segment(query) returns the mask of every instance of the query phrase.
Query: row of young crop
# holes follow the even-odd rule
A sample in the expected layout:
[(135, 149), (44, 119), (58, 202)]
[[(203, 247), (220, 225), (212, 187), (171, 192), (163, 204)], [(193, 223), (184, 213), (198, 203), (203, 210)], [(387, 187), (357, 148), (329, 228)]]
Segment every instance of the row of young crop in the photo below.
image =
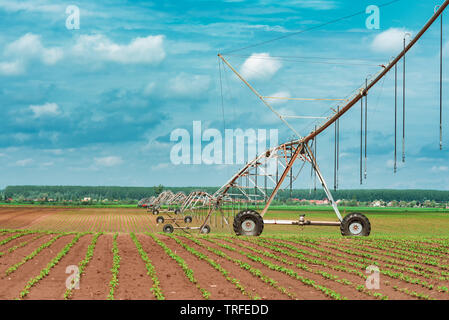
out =
[[(63, 236), (74, 235), (72, 241), (65, 246), (41, 271), (37, 276), (29, 280), (25, 287), (19, 294), (19, 298), (24, 298), (28, 295), (30, 290), (41, 280), (48, 275), (50, 271), (69, 251), (72, 246), (83, 236), (89, 232), (82, 233), (66, 232), (56, 233), (52, 232), (36, 231), (30, 232), (26, 231), (21, 234), (15, 234), (2, 243), (5, 244), (24, 235), (28, 234), (39, 233), (36, 237), (21, 243), (9, 249), (11, 251), (24, 246), (47, 234), (54, 236), (51, 239), (38, 247), (15, 264), (9, 267), (5, 272), (6, 276), (15, 272), (23, 265), (37, 256), (45, 249), (48, 248)], [(73, 288), (80, 280), (81, 276), (85, 273), (85, 269), (93, 256), (95, 247), (99, 237), (105, 233), (98, 233), (93, 236), (91, 243), (87, 248), (86, 256), (78, 265), (79, 269), (75, 279), (73, 279), (70, 287), (66, 291), (64, 295), (64, 299), (70, 299), (73, 294)], [(152, 279), (154, 284), (151, 290), (157, 299), (165, 299), (157, 278), (155, 270), (150, 261), (147, 254), (143, 250), (135, 235), (131, 234), (133, 240), (139, 253), (146, 264), (148, 274)], [(117, 232), (113, 237), (113, 245), (112, 249), (113, 255), (113, 263), (111, 271), (112, 276), (109, 285), (109, 290), (108, 299), (114, 299), (114, 294), (118, 285), (118, 277), (120, 266), (120, 257), (118, 249), (117, 238)], [(208, 293), (204, 290), (204, 296), (208, 298)]]
[[(449, 272), (444, 270), (449, 270), (449, 265), (441, 263), (441, 261), (437, 258), (432, 258), (421, 255), (423, 254), (398, 252), (398, 250), (387, 248), (380, 246), (370, 245), (372, 246), (366, 246), (362, 244), (356, 246), (342, 243), (338, 244), (345, 248), (352, 249), (358, 247), (364, 251), (366, 257), (377, 257), (371, 254), (375, 254), (385, 256), (392, 257), (391, 262), (403, 265), (410, 265), (411, 263), (418, 268), (424, 270), (444, 276), (449, 276)], [(436, 270), (430, 267), (427, 267), (424, 265), (436, 267), (443, 269), (443, 270)], [(323, 242), (328, 244), (328, 240)]]
[[(276, 281), (264, 274), (261, 270), (256, 268), (250, 264), (244, 262), (237, 258), (233, 258), (221, 251), (205, 245), (197, 239), (186, 235), (182, 235), (193, 242), (197, 245), (221, 258), (233, 263), (243, 270), (254, 276), (263, 282), (271, 286), (291, 299), (295, 299), (297, 297), (285, 288), (279, 285)], [(214, 260), (192, 248), (174, 236), (170, 235), (173, 239), (190, 252), (198, 257), (200, 257), (205, 260), (224, 275), (226, 279), (245, 295), (247, 295), (250, 299), (257, 300), (261, 299), (260, 294), (252, 292), (244, 287), (239, 279), (230, 276), (229, 272)]]
[[(220, 237), (220, 239), (227, 242), (270, 258), (290, 266), (294, 266), (308, 273), (317, 275), (326, 280), (331, 280), (341, 285), (346, 286), (373, 298), (385, 300), (389, 297), (378, 292), (367, 290), (365, 286), (341, 277), (324, 270), (317, 268), (318, 265), (325, 268), (341, 272), (354, 273), (362, 278), (362, 280), (366, 280), (366, 275), (359, 271), (343, 267), (334, 266), (323, 261), (313, 258), (309, 258), (299, 253), (294, 253), (271, 244), (259, 242), (254, 239), (249, 239), (243, 243), (239, 243), (235, 237)], [(269, 250), (261, 250), (249, 245), (251, 243)], [(300, 263), (284, 258), (283, 256), (285, 256), (301, 261)], [(311, 267), (307, 264), (314, 265)], [(279, 254), (272, 253), (274, 252)]]
[[(328, 247), (334, 250), (347, 253), (351, 255), (370, 259), (374, 262), (382, 261), (382, 272), (397, 279), (402, 280), (411, 284), (417, 284), (430, 290), (432, 290), (436, 287), (435, 283), (431, 283), (428, 281), (408, 275), (409, 274), (417, 273), (426, 274), (422, 271), (418, 271), (420, 269), (436, 273), (439, 277), (426, 277), (428, 278), (439, 279), (443, 277), (446, 279), (441, 273), (443, 271), (439, 271), (417, 264), (411, 264), (397, 259), (387, 258), (378, 254), (374, 255), (373, 252), (369, 253), (361, 252), (353, 248), (348, 248), (342, 245), (335, 245), (330, 243), (322, 242)], [(413, 270), (417, 272), (412, 272)]]
[(78, 233), (72, 240), (72, 241), (65, 246), (41, 271), (36, 277), (30, 279), (25, 286), (25, 288), (21, 291), (19, 295), (21, 300), (29, 294), (29, 290), (49, 274), (51, 269), (55, 267), (59, 262), (69, 251), (78, 241), (82, 236), (86, 235), (86, 233)]
[(80, 283), (81, 277), (85, 272), (85, 270), (87, 266), (91, 260), (93, 256), (95, 248), (99, 238), (104, 233), (100, 232), (96, 234), (92, 238), (91, 242), (88, 247), (87, 250), (85, 257), (78, 265), (78, 271), (75, 276), (70, 285), (66, 290), (64, 294), (64, 299), (68, 300), (72, 297), (75, 286)]
[(422, 252), (427, 254), (432, 253), (447, 255), (449, 252), (449, 239), (435, 239), (437, 238), (416, 240), (410, 239), (401, 239), (390, 237), (387, 238), (363, 239), (367, 242), (377, 243), (381, 243), (391, 247), (397, 247), (402, 249), (406, 251), (417, 252), (417, 253)]
[(242, 250), (237, 249), (225, 244), (218, 242), (210, 237), (206, 236), (202, 238), (207, 241), (215, 244), (221, 247), (230, 251), (235, 252), (243, 256), (256, 263), (258, 263), (270, 269), (284, 274), (296, 280), (298, 280), (303, 284), (307, 286), (311, 287), (327, 296), (332, 299), (342, 300), (347, 298), (331, 289), (319, 284), (315, 281), (300, 274), (291, 269), (278, 264), (274, 263), (269, 260), (262, 258), (261, 256), (248, 253)]
[[(399, 258), (387, 258), (392, 256), (391, 254), (387, 254), (381, 251), (363, 247), (363, 256), (370, 259), (374, 259), (377, 261), (383, 261), (383, 267), (408, 274), (409, 273), (415, 275), (421, 276), (427, 279), (432, 279), (440, 281), (444, 281), (449, 280), (448, 273), (447, 271), (439, 270), (420, 264), (409, 261), (404, 261)], [(360, 249), (357, 251), (354, 250), (352, 246), (348, 247), (349, 246), (339, 245), (340, 248), (344, 248), (347, 252), (351, 252), (356, 255), (360, 255)], [(383, 255), (387, 255), (387, 257), (383, 257)]]
[[(367, 255), (356, 250), (347, 249), (347, 246), (318, 242), (314, 240), (303, 241), (296, 238), (269, 239), (265, 238), (245, 238), (214, 236), (205, 236), (199, 238), (186, 234), (180, 236), (169, 235), (179, 246), (200, 260), (205, 262), (222, 274), (225, 280), (230, 282), (243, 294), (252, 299), (260, 299), (260, 295), (253, 292), (246, 287), (216, 260), (216, 256), (233, 263), (290, 298), (295, 299), (296, 295), (280, 285), (277, 281), (267, 276), (254, 265), (259, 264), (271, 270), (282, 273), (334, 299), (346, 299), (342, 295), (295, 271), (294, 268), (321, 277), (325, 280), (331, 280), (344, 286), (350, 287), (364, 294), (380, 299), (388, 299), (385, 295), (368, 291), (353, 281), (338, 276), (329, 270), (348, 273), (360, 277), (363, 281), (367, 277), (362, 271), (378, 257), (371, 252)], [(1, 245), (6, 244), (25, 235), (36, 234), (32, 239), (20, 243), (8, 249), (14, 251), (48, 234), (53, 237), (5, 271), (6, 275), (13, 273), (24, 264), (34, 258), (45, 249), (49, 247), (60, 238), (67, 235), (74, 235), (73, 239), (46, 265), (36, 277), (30, 279), (18, 297), (25, 298), (36, 284), (47, 276), (50, 272), (78, 241), (85, 233), (64, 232), (55, 234), (47, 232), (25, 231), (21, 230), (1, 241)], [(188, 279), (198, 288), (205, 299), (210, 299), (210, 293), (199, 285), (193, 271), (182, 258), (169, 248), (160, 238), (153, 234), (146, 233), (163, 249), (165, 253), (179, 265)], [(153, 283), (151, 290), (155, 298), (161, 300), (165, 299), (154, 266), (135, 235), (131, 234), (132, 239), (146, 267), (148, 276), (152, 279)], [(112, 276), (110, 283), (108, 299), (113, 299), (118, 283), (118, 276), (120, 268), (120, 257), (117, 241), (118, 233), (113, 235), (113, 265), (111, 270)], [(435, 289), (441, 292), (447, 292), (447, 288), (441, 285), (437, 289), (427, 282), (419, 281), (404, 274), (400, 274), (386, 270), (380, 270), (385, 275), (412, 284), (418, 284), (431, 290)], [(79, 281), (92, 257), (98, 239), (103, 233), (96, 233), (88, 247), (85, 258), (79, 264), (79, 276), (75, 281)], [(402, 288), (395, 285), (392, 289), (415, 298), (424, 299), (431, 299), (430, 295), (408, 288)], [(384, 261), (383, 265), (390, 269), (401, 270), (402, 266), (390, 265)], [(70, 299), (73, 293), (70, 287), (64, 295), (64, 299)], [(240, 255), (253, 262), (251, 264), (236, 258), (236, 254)], [(299, 244), (314, 250), (312, 251), (297, 247), (292, 244)], [(200, 250), (189, 244), (187, 239), (202, 249)], [(208, 252), (214, 254), (215, 258), (211, 257), (203, 252)], [(234, 252), (230, 256), (225, 251)], [(218, 250), (217, 246), (227, 250)]]
[[(324, 246), (318, 245), (309, 241), (301, 241), (303, 240), (292, 237), (288, 238), (277, 238), (277, 239), (286, 241), (301, 245), (322, 253), (322, 256), (328, 260), (337, 262), (341, 264), (350, 265), (356, 267), (360, 270), (364, 270), (371, 265), (379, 265), (379, 263), (369, 258), (362, 254), (361, 255), (353, 254), (352, 250), (342, 249), (338, 246)], [(421, 279), (411, 278), (399, 272), (394, 272), (390, 270), (384, 270), (384, 268), (380, 268), (380, 273), (390, 278), (412, 284), (417, 284), (425, 287), (429, 284)], [(427, 295), (424, 293), (418, 293), (425, 300)], [(389, 285), (389, 281), (385, 281), (385, 285)], [(307, 251), (303, 249), (298, 249), (302, 252)], [(402, 292), (406, 294), (408, 292)], [(291, 246), (291, 248), (295, 246)]]
[(185, 261), (184, 259), (183, 259), (169, 248), (166, 244), (153, 234), (149, 233), (145, 233), (149, 236), (154, 240), (154, 242), (162, 248), (164, 252), (180, 266), (188, 280), (197, 287), (197, 288), (201, 293), (204, 299), (210, 299), (210, 293), (205, 289), (201, 287), (198, 281), (195, 277), (194, 272)]
[(147, 274), (151, 279), (153, 283), (153, 285), (151, 289), (150, 289), (154, 296), (157, 300), (165, 300), (165, 297), (160, 286), (160, 283), (158, 278), (156, 272), (155, 268), (150, 259), (137, 238), (134, 233), (131, 233), (130, 235), (143, 261), (147, 270)]
[(447, 259), (447, 254), (449, 253), (449, 249), (442, 246), (437, 243), (439, 242), (431, 242), (426, 244), (418, 243), (412, 241), (398, 240), (393, 240), (385, 239), (379, 238), (381, 239), (354, 239), (353, 242), (357, 244), (361, 244), (389, 250), (391, 249), (396, 252), (405, 254), (409, 253), (413, 255), (416, 254), (422, 254), (426, 255), (440, 258)]
[(207, 256), (207, 255), (203, 253), (198, 251), (172, 234), (168, 236), (171, 238), (183, 248), (190, 253), (199, 259), (206, 262), (225, 277), (225, 279), (236, 287), (242, 294), (247, 296), (251, 299), (257, 300), (261, 298), (256, 294), (251, 293), (251, 291), (246, 289), (241, 283), (239, 279), (230, 276), (230, 272), (224, 268), (221, 264)]
[[(326, 245), (318, 248), (322, 250), (325, 250), (326, 254), (331, 254), (345, 257), (345, 258), (357, 261), (368, 266), (369, 264), (374, 265), (381, 266), (380, 270), (381, 274), (385, 275), (393, 279), (405, 282), (409, 284), (419, 285), (422, 287), (429, 289), (433, 289), (433, 285), (424, 280), (412, 277), (402, 272), (397, 272), (398, 265), (393, 271), (390, 267), (395, 265), (391, 264), (386, 264), (386, 262), (394, 263), (394, 261), (390, 259), (385, 259), (381, 258), (377, 259), (378, 257), (371, 254), (356, 251), (353, 249), (345, 249), (341, 246), (327, 243)], [(428, 297), (423, 293), (419, 294), (424, 298)], [(382, 266), (377, 260), (385, 262)], [(416, 297), (416, 294), (412, 295)], [(317, 249), (316, 245), (314, 248)], [(388, 284), (390, 282), (385, 282)]]

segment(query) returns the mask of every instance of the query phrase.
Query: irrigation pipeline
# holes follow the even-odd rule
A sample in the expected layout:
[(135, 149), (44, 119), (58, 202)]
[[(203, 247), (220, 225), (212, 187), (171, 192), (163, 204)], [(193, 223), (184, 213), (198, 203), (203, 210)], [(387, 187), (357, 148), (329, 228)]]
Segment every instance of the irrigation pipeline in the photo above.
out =
[(446, 0), (443, 5), (439, 8), (425, 25), (396, 58), (386, 66), (384, 68), (377, 77), (368, 84), (365, 89), (362, 90), (354, 97), (338, 112), (319, 128), (303, 138), (293, 142), (292, 143), (308, 144), (315, 137), (321, 133), (325, 130), (342, 116), (358, 102), (362, 97), (387, 74), (405, 55), (417, 42), (430, 27), (438, 18), (447, 7), (449, 4), (449, 0)]

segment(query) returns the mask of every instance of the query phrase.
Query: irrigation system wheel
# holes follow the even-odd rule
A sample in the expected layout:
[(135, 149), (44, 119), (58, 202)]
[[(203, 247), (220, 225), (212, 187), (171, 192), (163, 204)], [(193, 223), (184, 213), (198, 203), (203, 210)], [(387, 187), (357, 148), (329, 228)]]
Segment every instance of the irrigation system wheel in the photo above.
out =
[(173, 233), (174, 231), (174, 229), (172, 225), (170, 224), (168, 224), (163, 227), (163, 232), (168, 233)]
[(180, 214), (181, 212), (181, 210), (179, 209), (175, 209), (174, 212), (176, 215)]
[(187, 223), (191, 223), (193, 220), (191, 216), (187, 216), (184, 218), (184, 222)]
[(165, 219), (163, 218), (165, 217), (159, 216), (156, 218), (156, 222), (159, 224), (164, 223)]
[(159, 210), (157, 209), (153, 209), (152, 213), (154, 214), (152, 215), (156, 215), (159, 214)]
[(201, 230), (201, 233), (204, 234), (209, 234), (211, 230), (210, 226), (206, 224), (206, 226), (205, 224)]
[(239, 212), (235, 218), (233, 224), (233, 228), (236, 235), (253, 236), (259, 236), (262, 232), (264, 227), (264, 223), (263, 219), (257, 211), (251, 210), (244, 210)]
[(342, 221), (340, 226), (341, 234), (344, 236), (369, 236), (371, 230), (371, 226), (369, 221), (367, 217), (360, 213), (350, 213), (344, 217)]

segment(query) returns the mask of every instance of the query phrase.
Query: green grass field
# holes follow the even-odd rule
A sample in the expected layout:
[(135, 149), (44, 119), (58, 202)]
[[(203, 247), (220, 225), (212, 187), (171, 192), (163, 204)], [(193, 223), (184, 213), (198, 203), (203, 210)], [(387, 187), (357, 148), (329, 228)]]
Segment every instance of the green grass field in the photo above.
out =
[[(346, 208), (349, 210), (341, 209), (342, 216), (350, 212), (359, 212), (365, 214), (370, 220), (372, 229), (371, 236), (376, 237), (430, 237), (449, 237), (449, 210), (444, 210), (409, 208)], [(267, 219), (297, 219), (300, 214), (306, 214), (306, 219), (311, 220), (323, 220), (336, 221), (336, 214), (330, 209), (315, 211), (302, 208), (301, 209), (285, 211), (273, 210), (269, 211), (265, 217)], [(299, 227), (269, 226), (264, 230), (264, 234), (286, 233), (291, 234), (297, 233), (309, 236), (340, 236), (340, 232), (338, 227)]]

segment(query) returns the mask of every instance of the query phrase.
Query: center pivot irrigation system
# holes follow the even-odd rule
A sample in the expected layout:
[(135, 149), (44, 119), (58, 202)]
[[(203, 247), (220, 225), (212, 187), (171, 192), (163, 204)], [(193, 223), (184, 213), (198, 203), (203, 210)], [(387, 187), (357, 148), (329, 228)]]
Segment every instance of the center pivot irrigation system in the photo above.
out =
[[(442, 14), (449, 4), (447, 0), (440, 6), (435, 7), (435, 13), (419, 32), (406, 45), (406, 37), (411, 34), (404, 35), (404, 46), (402, 51), (388, 63), (380, 66), (379, 72), (365, 81), (364, 85), (359, 88), (351, 95), (344, 99), (308, 99), (273, 97), (263, 96), (236, 70), (222, 54), (218, 54), (221, 74), (221, 67), (226, 65), (295, 135), (294, 139), (264, 152), (249, 162), (212, 195), (208, 196), (201, 204), (209, 209), (200, 227), (177, 227), (181, 229), (197, 229), (201, 232), (211, 229), (207, 224), (213, 212), (219, 211), (224, 218), (223, 211), (236, 202), (258, 205), (262, 205), (260, 212), (249, 208), (242, 210), (234, 217), (233, 228), (236, 235), (258, 236), (262, 233), (265, 225), (326, 226), (339, 226), (343, 236), (369, 236), (371, 229), (370, 222), (367, 217), (360, 213), (350, 213), (343, 217), (321, 172), (316, 159), (316, 140), (318, 136), (331, 126), (335, 125), (335, 146), (334, 170), (338, 170), (339, 126), (339, 119), (354, 106), (360, 103), (361, 107), (361, 115), (360, 180), (364, 179), (362, 170), (363, 164), (363, 126), (365, 131), (365, 178), (366, 172), (367, 98), (369, 91), (393, 69), (397, 81), (397, 65), (402, 59), (404, 72), (403, 91), (403, 120), (405, 124), (405, 55), (441, 15), (440, 70), (440, 149), (442, 145), (442, 47), (443, 23)], [(329, 201), (339, 221), (309, 221), (302, 214), (298, 220), (267, 220), (263, 218), (279, 191), (289, 187), (291, 192), (293, 182), (297, 179), (307, 163), (311, 165), (311, 175), (320, 182)], [(282, 115), (273, 108), (269, 101), (273, 99), (302, 100), (332, 100), (342, 102), (335, 108), (330, 108), (328, 117), (306, 117)], [(301, 136), (287, 120), (291, 118), (312, 118), (322, 122), (314, 126), (313, 130), (306, 136)], [(396, 168), (397, 90), (396, 80), (395, 97), (395, 170)], [(402, 141), (403, 152), (402, 161), (405, 161), (405, 125), (404, 123)], [(334, 189), (338, 185), (336, 172), (334, 178)], [(173, 227), (169, 228), (164, 227), (164, 231), (173, 233)]]

